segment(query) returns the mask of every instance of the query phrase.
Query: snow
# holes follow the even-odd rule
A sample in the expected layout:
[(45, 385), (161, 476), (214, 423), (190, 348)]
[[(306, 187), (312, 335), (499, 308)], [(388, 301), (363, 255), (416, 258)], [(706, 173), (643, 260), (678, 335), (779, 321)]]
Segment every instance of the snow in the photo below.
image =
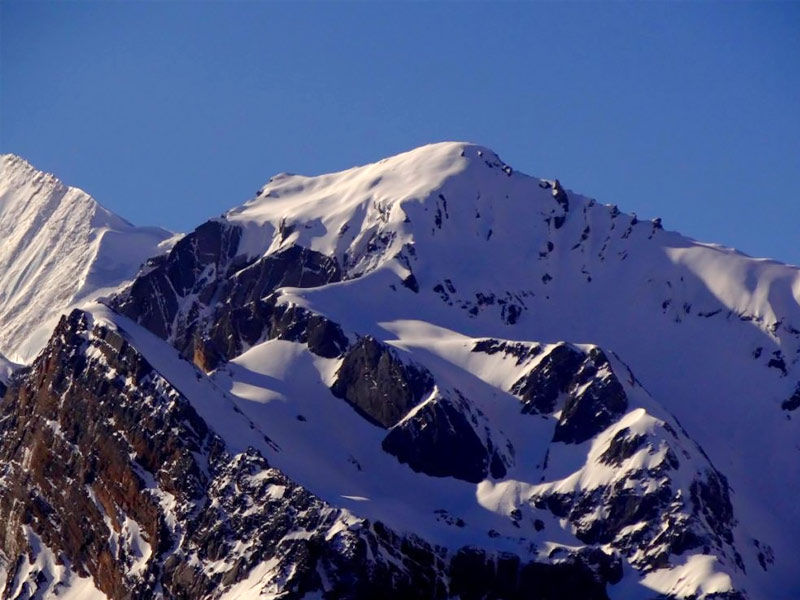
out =
[(662, 594), (669, 594), (679, 598), (686, 598), (696, 594), (698, 590), (704, 594), (723, 593), (732, 590), (732, 583), (729, 576), (723, 573), (715, 572), (714, 565), (716, 558), (712, 556), (699, 554), (688, 556), (683, 564), (671, 569), (660, 569), (647, 574), (642, 580), (642, 585)]
[(279, 560), (271, 559), (256, 565), (249, 573), (245, 579), (239, 582), (227, 590), (220, 596), (220, 600), (273, 600), (278, 598), (282, 595), (282, 591), (274, 581), (280, 577), (277, 569), (279, 565)]
[(444, 143), (427, 146), (369, 165), (318, 177), (282, 174), (272, 178), (255, 199), (225, 214), (226, 220), (244, 227), (245, 233), (239, 250), (246, 255), (256, 256), (277, 248), (271, 237), (280, 225), (304, 224), (282, 243), (295, 243), (341, 259), (347, 249), (346, 244), (357, 246), (365, 241), (370, 230), (387, 218), (381, 210), (389, 205), (388, 221), (398, 227), (405, 216), (399, 205), (407, 202), (420, 201), (448, 178), (461, 172), (469, 161), (457, 156), (461, 145)]
[(0, 156), (0, 258), (0, 353), (16, 363), (28, 363), (45, 344), (60, 315), (82, 300), (109, 292), (132, 277), (145, 259), (165, 251), (173, 241), (170, 232), (157, 228), (135, 227), (101, 206), (83, 190), (65, 185), (54, 176), (39, 171), (17, 156), (8, 154)]
[[(24, 533), (32, 550), (33, 560), (26, 554), (21, 557), (22, 561), (10, 590), (10, 598), (18, 597), (24, 586), (28, 586), (28, 593), (35, 592), (30, 596), (44, 600), (107, 600), (107, 596), (96, 588), (91, 577), (81, 577), (74, 572), (47, 547), (28, 525), (22, 525)], [(0, 583), (5, 573), (0, 572)]]
[(386, 453), (377, 450), (386, 431), (370, 424), (353, 411), (347, 404), (332, 396), (324, 380), (334, 360), (315, 357), (301, 344), (275, 340), (258, 345), (208, 377), (178, 355), (177, 351), (144, 329), (100, 304), (92, 303), (83, 307), (91, 312), (96, 323), (119, 329), (160, 373), (189, 399), (200, 415), (227, 442), (231, 452), (241, 452), (251, 446), (261, 451), (270, 463), (332, 505), (346, 508), (359, 516), (379, 519), (400, 531), (413, 531), (456, 548), (474, 541), (474, 530), (457, 527), (440, 522), (434, 511), (443, 509), (485, 532), (494, 529), (507, 535), (496, 539), (486, 538), (487, 545), (521, 552), (517, 533), (505, 515), (497, 515), (482, 508), (475, 503), (476, 486), (462, 481), (416, 474)]
[[(416, 533), (435, 543), (454, 549), (469, 543), (544, 559), (553, 547), (577, 547), (581, 545), (565, 526), (546, 511), (534, 510), (526, 501), (533, 493), (550, 487), (565, 491), (595, 487), (640, 464), (644, 457), (631, 457), (632, 464), (619, 470), (599, 467), (596, 459), (617, 431), (625, 427), (636, 433), (648, 433), (661, 422), (642, 408), (636, 408), (591, 443), (591, 451), (563, 445), (563, 451), (573, 457), (552, 455), (546, 474), (549, 483), (539, 484), (543, 455), (552, 436), (552, 421), (535, 417), (520, 418), (518, 400), (477, 377), (470, 381), (461, 367), (475, 364), (474, 344), (478, 340), (419, 323), (386, 324), (396, 332), (409, 332), (395, 343), (398, 350), (428, 348), (425, 364), (443, 386), (456, 381), (473, 404), (488, 413), (489, 422), (517, 448), (516, 461), (503, 481), (486, 480), (476, 485), (447, 478), (435, 478), (415, 473), (387, 454), (376, 450), (386, 431), (367, 423), (343, 402), (332, 397), (325, 381), (336, 360), (314, 357), (300, 344), (277, 340), (258, 344), (208, 377), (180, 358), (173, 349), (133, 323), (97, 304), (88, 306), (97, 322), (119, 329), (171, 383), (184, 393), (206, 421), (237, 451), (251, 445), (259, 449), (273, 465), (333, 505), (343, 507), (357, 515), (380, 520), (396, 530)], [(280, 575), (271, 564), (263, 564), (228, 592), (233, 597), (247, 597), (261, 589), (277, 593), (274, 582)], [(529, 524), (521, 531), (512, 525), (511, 512), (519, 507), (526, 510), (525, 522), (540, 519), (546, 524), (540, 535)], [(488, 379), (504, 384), (514, 378), (509, 365), (505, 369), (485, 369)], [(637, 402), (648, 402), (644, 390), (631, 388), (626, 391)], [(496, 364), (517, 361), (497, 354), (489, 357)], [(577, 468), (577, 473), (559, 481), (559, 473), (572, 473)], [(463, 528), (452, 524), (457, 517), (467, 524)], [(258, 436), (268, 434), (271, 444)], [(500, 535), (487, 535), (492, 529)]]
[(152, 554), (152, 549), (149, 543), (145, 539), (138, 523), (126, 515), (119, 534), (119, 537), (125, 547), (127, 555), (132, 562), (129, 570), (137, 575), (145, 569)]

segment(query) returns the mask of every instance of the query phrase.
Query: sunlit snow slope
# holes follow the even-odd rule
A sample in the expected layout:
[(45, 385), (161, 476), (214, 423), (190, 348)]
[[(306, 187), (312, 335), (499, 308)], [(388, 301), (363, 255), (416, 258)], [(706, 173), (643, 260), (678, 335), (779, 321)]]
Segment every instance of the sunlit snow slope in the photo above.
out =
[(158, 247), (171, 237), (171, 233), (159, 228), (133, 226), (101, 206), (83, 190), (65, 185), (54, 176), (37, 170), (22, 158), (11, 154), (0, 156), (0, 298), (0, 353), (16, 362), (27, 363), (46, 342), (62, 311), (80, 300), (109, 291), (133, 275), (145, 259), (166, 249)]

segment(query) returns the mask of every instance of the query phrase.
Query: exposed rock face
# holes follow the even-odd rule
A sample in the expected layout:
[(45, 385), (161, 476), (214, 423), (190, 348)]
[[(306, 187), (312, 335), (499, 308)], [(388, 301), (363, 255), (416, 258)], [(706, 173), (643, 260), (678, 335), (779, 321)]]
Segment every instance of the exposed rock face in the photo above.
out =
[(168, 550), (173, 546), (166, 517), (159, 504), (170, 497), (177, 515), (184, 516), (201, 505), (208, 479), (205, 467), (192, 458), (194, 453), (212, 453), (216, 447), (207, 428), (188, 405), (118, 334), (98, 328), (89, 342), (89, 326), (83, 313), (76, 311), (61, 321), (52, 339), (27, 376), (8, 392), (0, 405), (3, 417), (0, 448), (4, 484), (0, 489), (0, 520), (11, 525), (3, 530), (2, 551), (11, 561), (30, 552), (21, 526), (29, 526), (48, 548), (65, 557), (80, 574), (92, 573), (99, 588), (115, 598), (138, 597), (154, 586), (158, 573), (148, 558)]
[(792, 396), (791, 396), (782, 403), (782, 408), (787, 411), (793, 411), (800, 407), (800, 383), (799, 381)]
[(536, 368), (514, 383), (510, 391), (521, 398), (523, 402), (522, 412), (540, 414), (553, 412), (559, 394), (566, 392), (577, 373), (584, 359), (583, 353), (566, 344), (559, 344), (540, 360)]
[(600, 457), (600, 462), (608, 465), (617, 467), (621, 466), (624, 461), (636, 454), (639, 449), (644, 446), (647, 440), (646, 436), (632, 433), (628, 427), (618, 430), (614, 436), (606, 449)]
[(401, 361), (395, 351), (366, 335), (349, 349), (337, 373), (331, 390), (336, 396), (344, 399), (366, 418), (382, 427), (390, 427), (397, 423), (409, 410), (421, 402), (424, 397), (432, 391), (434, 382), (432, 376), (422, 367)]
[(279, 339), (307, 344), (310, 351), (317, 355), (329, 358), (340, 356), (349, 348), (349, 340), (339, 325), (300, 306), (280, 303), (280, 296), (276, 292), (265, 299), (256, 300), (241, 307), (222, 310), (209, 325), (204, 337), (196, 337), (194, 343), (194, 362), (205, 371), (210, 371), (227, 357), (232, 357), (241, 353), (245, 348), (265, 339)]
[[(569, 561), (548, 567), (537, 563), (520, 564), (518, 556), (507, 554), (488, 559), (484, 553), (474, 548), (463, 548), (453, 558), (451, 570), (453, 580), (450, 590), (453, 595), (464, 600), (481, 600), (491, 598), (521, 600), (534, 597), (544, 600), (554, 600), (562, 598), (594, 598), (596, 593), (593, 582), (598, 575), (581, 560)], [(612, 582), (617, 581), (621, 575), (621, 566), (617, 563), (614, 576), (608, 579)], [(610, 561), (604, 559), (604, 565)]]
[(382, 448), (416, 471), (439, 477), (449, 476), (475, 483), (482, 481), (489, 475), (498, 479), (506, 474), (506, 459), (494, 446), (491, 435), (480, 436), (476, 431), (479, 421), (485, 421), (481, 415), (475, 415), (468, 405), (467, 400), (456, 393), (456, 400), (440, 395), (437, 390), (421, 407), (392, 428), (382, 443)]
[(593, 437), (618, 419), (627, 409), (628, 404), (625, 393), (602, 350), (593, 347), (587, 354), (564, 343), (557, 345), (544, 356), (537, 365), (511, 386), (511, 392), (521, 397), (523, 401), (522, 413), (548, 414), (555, 411), (558, 399), (562, 394), (566, 396), (554, 434), (553, 441), (569, 443), (581, 443)]
[[(241, 230), (216, 221), (208, 221), (180, 240), (167, 255), (151, 259), (124, 295), (118, 296), (113, 306), (116, 310), (141, 324), (161, 338), (182, 337), (179, 332), (185, 332), (188, 324), (175, 321), (182, 312), (194, 313), (195, 319), (200, 307), (206, 305), (217, 290), (217, 275), (226, 271), (237, 250)], [(183, 300), (191, 295), (197, 299), (187, 310), (183, 305)]]
[(471, 352), (481, 352), (491, 355), (499, 353), (514, 356), (518, 366), (523, 364), (541, 353), (541, 347), (537, 344), (518, 342), (511, 342), (504, 340), (499, 340), (492, 338), (486, 338), (475, 343)]
[(593, 348), (571, 381), (568, 396), (554, 434), (554, 441), (569, 443), (581, 443), (593, 437), (617, 420), (627, 410), (628, 402), (622, 386), (611, 369), (606, 357), (600, 349)]
[[(238, 227), (221, 221), (208, 221), (179, 241), (168, 255), (151, 260), (130, 287), (111, 303), (115, 310), (141, 324), (160, 337), (169, 341), (187, 357), (207, 371), (242, 352), (245, 346), (270, 333), (265, 326), (274, 303), (264, 303), (264, 299), (281, 286), (314, 287), (341, 279), (341, 271), (335, 260), (312, 250), (295, 246), (249, 261), (246, 257), (237, 254), (241, 232)], [(330, 345), (322, 344), (321, 351), (327, 353), (335, 352)]]
[[(90, 323), (85, 313), (76, 311), (61, 321), (45, 351), (0, 402), (0, 520), (5, 523), (0, 540), (0, 565), (5, 572), (3, 598), (31, 598), (54, 588), (45, 573), (29, 568), (44, 547), (80, 576), (90, 576), (97, 587), (112, 598), (212, 598), (226, 592), (236, 593), (236, 585), (251, 576), (256, 565), (269, 565), (257, 573), (258, 585), (291, 599), (316, 591), (335, 598), (506, 598), (549, 597), (562, 588), (588, 599), (604, 599), (608, 574), (589, 559), (577, 554), (551, 564), (526, 562), (512, 555), (497, 556), (473, 547), (452, 554), (413, 536), (399, 535), (378, 522), (370, 522), (325, 504), (274, 468), (254, 449), (233, 455), (178, 391), (154, 369), (118, 331)], [(477, 565), (484, 576), (475, 588)]]

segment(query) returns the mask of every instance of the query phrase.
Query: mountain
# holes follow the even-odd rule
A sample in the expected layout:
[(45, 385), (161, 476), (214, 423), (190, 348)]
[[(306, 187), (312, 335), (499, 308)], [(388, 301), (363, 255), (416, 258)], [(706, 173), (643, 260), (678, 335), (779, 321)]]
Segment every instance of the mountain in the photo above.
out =
[(104, 208), (82, 190), (65, 185), (54, 176), (37, 170), (22, 158), (11, 154), (0, 155), (0, 237), (3, 241), (0, 251), (0, 353), (18, 363), (29, 363), (46, 342), (62, 311), (90, 297), (108, 292), (134, 275), (145, 259), (167, 249), (172, 234), (160, 228), (135, 227)]
[(797, 410), (800, 406), (800, 269), (690, 239), (565, 189), (559, 181), (534, 178), (515, 171), (486, 148), (461, 142), (426, 146), (376, 163), (321, 177), (276, 174), (249, 202), (201, 225), (145, 264), (133, 280), (100, 302), (88, 302), (61, 319), (39, 357), (13, 376), (0, 403), (0, 516), (7, 525), (0, 540), (0, 586), (8, 598), (87, 596), (126, 598), (796, 598), (800, 583), (794, 564), (800, 531)]

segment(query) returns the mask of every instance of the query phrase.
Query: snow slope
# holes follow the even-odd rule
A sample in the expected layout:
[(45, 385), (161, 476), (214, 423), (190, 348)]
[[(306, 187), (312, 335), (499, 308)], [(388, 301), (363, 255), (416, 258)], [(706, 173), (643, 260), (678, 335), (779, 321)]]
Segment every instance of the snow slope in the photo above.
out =
[(169, 249), (171, 234), (161, 228), (135, 227), (101, 206), (82, 190), (65, 185), (54, 176), (37, 170), (22, 158), (11, 154), (0, 156), (0, 252), (0, 352), (11, 360), (21, 363), (29, 362), (44, 344), (62, 312), (83, 299), (109, 292), (134, 274), (144, 259)]

